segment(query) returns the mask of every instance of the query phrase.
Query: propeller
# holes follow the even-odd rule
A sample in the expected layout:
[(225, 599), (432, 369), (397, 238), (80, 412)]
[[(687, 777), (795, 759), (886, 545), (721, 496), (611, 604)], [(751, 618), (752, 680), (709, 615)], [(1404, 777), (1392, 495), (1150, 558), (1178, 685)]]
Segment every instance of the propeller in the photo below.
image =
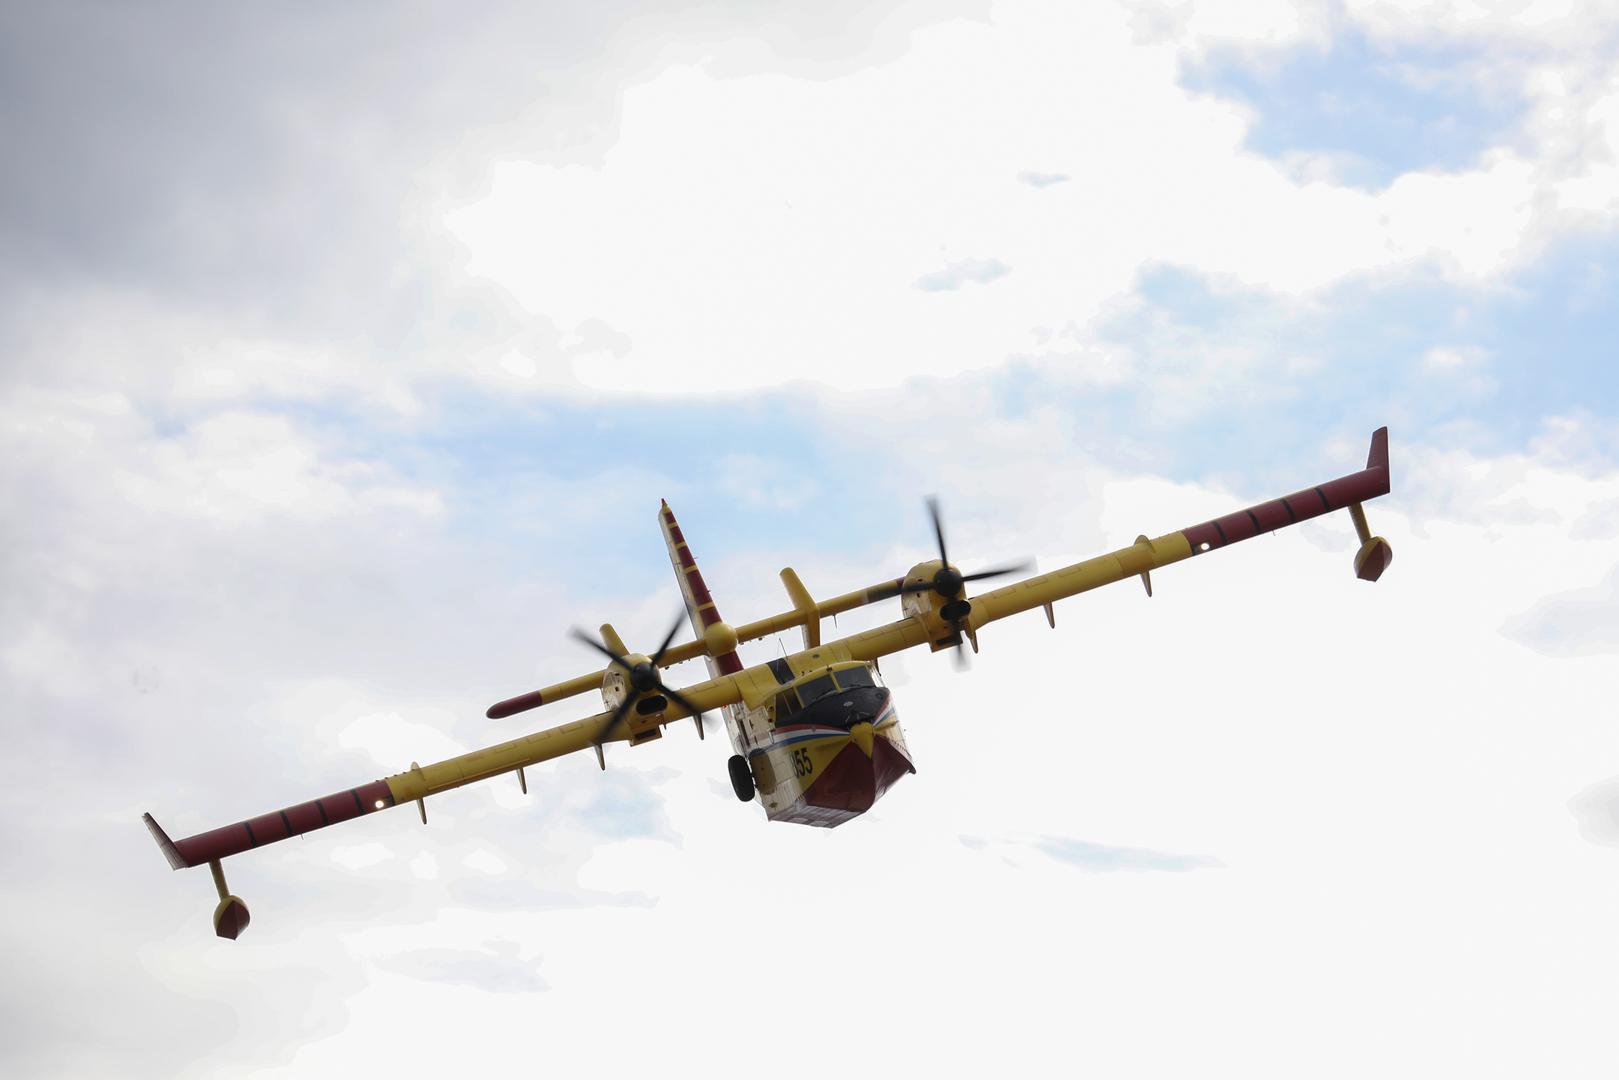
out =
[(700, 737), (704, 736), (703, 711), (683, 695), (663, 684), (659, 671), (659, 663), (668, 651), (685, 616), (677, 616), (656, 653), (648, 660), (633, 664), (624, 656), (619, 655), (595, 638), (576, 627), (571, 631), (574, 637), (600, 652), (626, 673), (629, 691), (610, 718), (604, 725), (594, 741), (599, 746), (641, 697), (652, 692), (659, 693), (692, 715), (698, 726)]
[(949, 624), (957, 639), (955, 655), (958, 667), (964, 667), (967, 661), (960, 642), (964, 632), (963, 621), (971, 610), (971, 603), (963, 597), (964, 584), (970, 582), (1025, 572), (1033, 567), (1032, 561), (1026, 560), (1017, 563), (964, 575), (949, 563), (937, 497), (930, 496), (926, 502), (935, 534), (941, 565), (930, 580), (906, 583), (899, 588), (901, 595), (933, 591), (945, 600), (939, 613)]

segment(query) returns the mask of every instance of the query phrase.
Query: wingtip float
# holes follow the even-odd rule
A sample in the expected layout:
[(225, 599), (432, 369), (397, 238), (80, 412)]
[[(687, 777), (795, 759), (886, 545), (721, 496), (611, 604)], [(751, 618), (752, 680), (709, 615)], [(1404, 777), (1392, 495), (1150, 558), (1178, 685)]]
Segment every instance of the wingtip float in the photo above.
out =
[[(1113, 582), (1139, 577), (1151, 597), (1151, 571), (1334, 511), (1347, 509), (1360, 542), (1352, 563), (1357, 578), (1375, 582), (1393, 561), (1388, 540), (1372, 534), (1362, 504), (1391, 491), (1387, 427), (1374, 432), (1366, 467), (1358, 472), (1156, 538), (1141, 536), (1127, 547), (971, 597), (965, 586), (974, 581), (1023, 572), (1024, 564), (965, 574), (949, 561), (937, 502), (928, 501), (939, 554), (903, 575), (817, 603), (790, 567), (780, 571), (792, 610), (736, 627), (724, 622), (671, 509), (661, 501), (659, 522), (696, 640), (674, 645), (678, 622), (651, 656), (632, 652), (609, 624), (600, 627), (600, 640), (575, 632), (608, 660), (603, 669), (498, 702), (486, 714), (499, 719), (594, 690), (600, 691), (605, 711), (426, 766), (413, 764), (406, 772), (173, 842), (149, 813), (143, 819), (172, 869), (209, 865), (219, 898), (213, 917), (216, 935), (234, 940), (249, 924), (248, 908), (227, 889), (221, 860), (247, 850), (407, 803), (416, 803), (425, 824), (427, 797), (510, 772), (527, 792), (525, 767), (590, 748), (605, 769), (604, 744), (617, 741), (636, 746), (659, 739), (670, 722), (691, 717), (701, 738), (705, 712), (721, 713), (733, 748), (727, 771), (740, 800), (760, 799), (768, 819), (832, 828), (865, 812), (902, 776), (916, 772), (887, 689), (876, 669), (880, 657), (924, 644), (934, 651), (976, 649), (978, 632), (991, 622), (1038, 607), (1055, 628), (1055, 602)], [(901, 619), (836, 640), (822, 641), (822, 619), (892, 598), (901, 601)], [(802, 630), (803, 651), (747, 668), (737, 655), (738, 644), (794, 628)], [(677, 689), (664, 684), (661, 669), (701, 656), (709, 667), (709, 679)]]

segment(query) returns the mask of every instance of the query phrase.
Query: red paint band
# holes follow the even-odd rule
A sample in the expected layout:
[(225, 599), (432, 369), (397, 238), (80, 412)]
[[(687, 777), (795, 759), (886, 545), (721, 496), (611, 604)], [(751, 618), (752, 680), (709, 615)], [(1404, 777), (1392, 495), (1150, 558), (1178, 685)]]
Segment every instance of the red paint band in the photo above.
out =
[(1391, 490), (1387, 465), (1381, 465), (1270, 501), (1182, 530), (1194, 555), (1253, 537), (1263, 531), (1270, 531), (1387, 494)]
[(244, 851), (393, 806), (393, 795), (386, 782), (380, 780), (360, 787), (293, 806), (179, 840), (173, 845), (188, 867), (234, 855)]
[(492, 705), (486, 712), (486, 716), (491, 719), (498, 719), (542, 705), (544, 701), (541, 691), (534, 691), (505, 700)]
[(712, 597), (700, 572), (694, 567), (687, 572), (687, 580), (690, 587), (695, 604), (700, 607), (714, 603)]

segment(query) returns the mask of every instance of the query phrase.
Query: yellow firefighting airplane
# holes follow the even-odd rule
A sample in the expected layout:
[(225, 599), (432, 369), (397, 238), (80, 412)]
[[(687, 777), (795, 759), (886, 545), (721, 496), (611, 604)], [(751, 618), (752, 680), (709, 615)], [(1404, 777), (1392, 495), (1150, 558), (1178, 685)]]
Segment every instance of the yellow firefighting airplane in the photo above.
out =
[[(212, 919), (218, 936), (234, 939), (249, 924), (249, 909), (227, 889), (220, 861), (240, 852), (412, 801), (426, 823), (425, 798), (477, 781), (512, 772), (526, 794), (525, 767), (589, 748), (605, 770), (604, 744), (624, 741), (634, 747), (661, 738), (664, 726), (690, 716), (703, 736), (703, 713), (722, 709), (734, 752), (728, 764), (733, 788), (743, 802), (759, 796), (768, 819), (834, 828), (868, 810), (900, 777), (915, 771), (888, 692), (874, 676), (878, 658), (915, 646), (958, 650), (992, 622), (1039, 606), (1054, 629), (1054, 602), (1135, 575), (1152, 595), (1150, 571), (1335, 510), (1347, 508), (1360, 539), (1353, 565), (1358, 578), (1375, 582), (1393, 559), (1389, 542), (1371, 534), (1361, 503), (1390, 491), (1387, 427), (1374, 432), (1365, 470), (1154, 539), (1140, 536), (1127, 547), (969, 598), (966, 583), (1021, 572), (1020, 566), (965, 574), (949, 562), (936, 505), (930, 503), (939, 558), (916, 564), (905, 576), (816, 603), (792, 569), (780, 571), (793, 610), (735, 628), (722, 620), (673, 513), (665, 502), (658, 517), (697, 641), (674, 646), (678, 620), (652, 655), (632, 653), (609, 624), (600, 627), (600, 640), (574, 633), (609, 660), (603, 669), (497, 703), (487, 713), (497, 719), (597, 689), (606, 709), (590, 716), (387, 778), (173, 842), (148, 813), (145, 822), (173, 869), (208, 864), (220, 898)], [(821, 641), (821, 619), (894, 597), (901, 601), (901, 619), (839, 640)], [(745, 668), (737, 656), (738, 643), (800, 627), (805, 648), (794, 655)], [(660, 669), (703, 655), (711, 678), (677, 690), (663, 683)]]

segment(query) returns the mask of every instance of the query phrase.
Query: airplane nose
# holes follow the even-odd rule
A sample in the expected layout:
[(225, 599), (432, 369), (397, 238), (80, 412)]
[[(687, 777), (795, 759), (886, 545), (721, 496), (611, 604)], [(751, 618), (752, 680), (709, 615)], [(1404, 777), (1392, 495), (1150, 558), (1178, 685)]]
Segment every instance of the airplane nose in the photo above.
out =
[(868, 758), (872, 757), (875, 736), (873, 726), (870, 722), (863, 721), (852, 725), (849, 732), (853, 741)]

